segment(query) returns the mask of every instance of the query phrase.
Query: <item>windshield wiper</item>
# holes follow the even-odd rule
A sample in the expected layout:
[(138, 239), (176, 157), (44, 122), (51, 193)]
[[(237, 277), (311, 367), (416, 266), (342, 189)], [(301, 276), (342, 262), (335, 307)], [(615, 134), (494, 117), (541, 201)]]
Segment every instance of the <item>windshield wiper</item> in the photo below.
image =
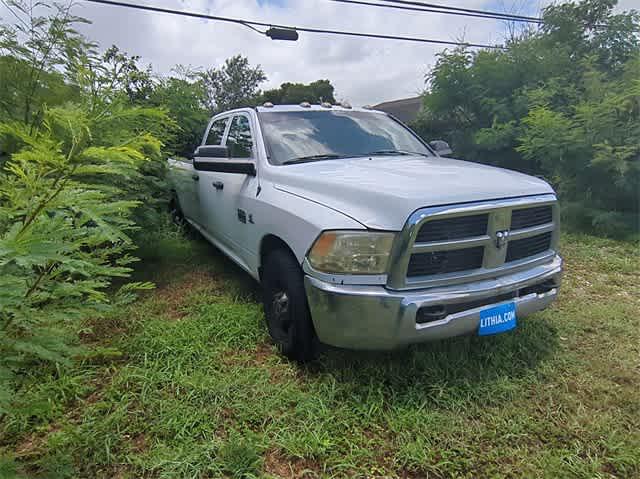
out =
[(385, 150), (379, 150), (367, 153), (361, 156), (391, 156), (396, 155), (401, 156), (399, 155), (405, 156), (416, 155), (427, 156), (426, 154), (422, 153), (391, 149)]
[(317, 155), (313, 155), (295, 158), (284, 162), (283, 161), (282, 165), (286, 165), (300, 163), (325, 160), (343, 158), (345, 157), (343, 155), (331, 154), (319, 154)]
[(392, 156), (396, 155), (409, 156), (415, 155), (426, 156), (430, 156), (424, 153), (406, 151), (391, 149), (379, 150), (362, 154), (352, 155), (326, 154), (322, 154), (300, 157), (288, 160), (282, 163), (282, 165), (286, 165), (333, 159), (341, 159), (374, 156)]

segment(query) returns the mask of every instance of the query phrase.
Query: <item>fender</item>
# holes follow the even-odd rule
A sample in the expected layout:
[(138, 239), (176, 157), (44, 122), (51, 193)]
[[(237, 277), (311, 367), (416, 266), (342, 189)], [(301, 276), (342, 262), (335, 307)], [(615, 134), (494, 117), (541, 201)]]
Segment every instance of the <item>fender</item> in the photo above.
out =
[(275, 236), (282, 240), (291, 250), (301, 265), (307, 253), (321, 232), (330, 229), (341, 229), (364, 230), (365, 226), (346, 215), (318, 203), (275, 188), (273, 184), (263, 181), (261, 191), (257, 198), (253, 199), (249, 207), (254, 222), (250, 236), (249, 247), (255, 254), (253, 263), (248, 265), (254, 277), (259, 278), (260, 256), (262, 240), (269, 235)]

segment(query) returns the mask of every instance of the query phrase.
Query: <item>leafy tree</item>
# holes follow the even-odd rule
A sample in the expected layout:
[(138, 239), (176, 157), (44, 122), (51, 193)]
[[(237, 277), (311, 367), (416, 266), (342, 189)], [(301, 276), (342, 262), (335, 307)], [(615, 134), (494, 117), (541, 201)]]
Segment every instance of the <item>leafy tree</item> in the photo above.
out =
[(335, 104), (334, 89), (329, 80), (318, 80), (308, 84), (294, 83), (283, 83), (279, 88), (265, 91), (263, 93), (260, 100), (261, 103), (268, 102), (275, 104), (297, 104), (306, 101), (312, 103), (319, 103), (326, 101)]
[[(120, 79), (123, 70), (110, 68), (93, 52), (93, 45), (83, 39), (72, 27), (80, 20), (61, 8), (35, 3), (38, 8), (50, 12), (49, 16), (34, 15), (35, 10), (13, 1), (11, 6), (19, 21), (19, 27), (2, 27), (3, 53), (0, 69), (0, 78), (16, 75), (24, 80), (14, 86), (17, 100), (13, 103), (3, 96), (5, 109), (0, 117), (0, 142), (6, 158), (0, 174), (0, 416), (11, 409), (12, 390), (19, 387), (19, 371), (40, 361), (64, 362), (76, 351), (69, 342), (75, 330), (74, 319), (91, 314), (100, 315), (113, 303), (131, 300), (135, 290), (152, 287), (146, 283), (126, 283), (114, 294), (106, 292), (113, 279), (130, 275), (135, 245), (131, 235), (139, 226), (157, 216), (156, 207), (164, 194), (162, 145), (160, 141), (174, 125), (162, 109), (131, 105), (133, 99)], [(66, 86), (77, 94), (59, 107), (47, 104)], [(116, 61), (127, 63), (128, 59), (121, 57)]]
[(106, 50), (99, 62), (94, 63), (100, 73), (95, 79), (100, 83), (97, 88), (101, 92), (107, 91), (125, 95), (130, 103), (137, 104), (147, 101), (154, 90), (154, 85), (150, 66), (144, 68), (139, 65), (140, 61), (140, 56), (131, 56), (119, 50), (117, 46), (114, 45)]
[(549, 47), (560, 45), (572, 57), (576, 59), (594, 55), (599, 69), (604, 71), (608, 70), (616, 73), (621, 73), (626, 62), (638, 47), (638, 15), (633, 13), (613, 15), (612, 12), (618, 1), (614, 0), (584, 0), (578, 4), (571, 2), (550, 6), (544, 12), (545, 22), (542, 26), (543, 42)]
[[(52, 106), (60, 105), (78, 95), (77, 89), (65, 81), (64, 75), (56, 71), (48, 72), (41, 72), (38, 85), (30, 95), (24, 87), (32, 73), (30, 64), (23, 60), (10, 55), (0, 56), (0, 100), (0, 119), (9, 120), (24, 120), (25, 116), (30, 119), (37, 119), (40, 115), (39, 106), (45, 104)], [(33, 111), (34, 105), (36, 109), (35, 115)]]
[(640, 56), (640, 18), (636, 12), (613, 14), (614, 0), (586, 0), (580, 3), (568, 3), (550, 6), (543, 11), (544, 23), (538, 31), (527, 31), (512, 39), (504, 51), (469, 51), (463, 48), (441, 54), (427, 79), (428, 87), (421, 116), (414, 126), (426, 138), (443, 138), (449, 141), (458, 155), (467, 159), (514, 169), (546, 177), (556, 188), (565, 207), (564, 217), (569, 224), (611, 235), (625, 235), (637, 229), (640, 201), (638, 197), (639, 129), (638, 63)]
[(226, 59), (224, 66), (220, 68), (211, 68), (200, 74), (206, 93), (206, 104), (211, 114), (252, 104), (258, 95), (260, 84), (266, 80), (266, 76), (260, 66), (251, 67), (247, 58), (239, 55)]
[[(6, 4), (20, 20), (12, 26), (3, 26), (0, 30), (0, 59), (2, 56), (2, 88), (0, 92), (0, 115), (13, 119), (19, 119), (32, 126), (38, 122), (42, 113), (43, 106), (49, 103), (58, 104), (70, 98), (72, 91), (63, 82), (59, 72), (78, 59), (81, 54), (92, 47), (72, 26), (78, 23), (86, 23), (85, 19), (70, 14), (71, 4), (65, 6), (43, 2), (29, 2), (18, 0), (7, 0)], [(49, 16), (40, 15), (41, 11), (48, 12)]]
[[(64, 325), (81, 314), (99, 313), (102, 305), (112, 301), (104, 291), (113, 277), (127, 276), (134, 258), (128, 254), (134, 246), (128, 233), (134, 229), (132, 211), (139, 202), (120, 198), (119, 188), (95, 180), (98, 176), (120, 177), (125, 181), (136, 181), (141, 164), (148, 160), (143, 150), (158, 147), (158, 142), (147, 137), (129, 145), (97, 146), (91, 139), (95, 119), (88, 118), (79, 108), (44, 110), (43, 127), (32, 132), (28, 126), (20, 123), (0, 125), (0, 134), (13, 136), (23, 146), (11, 158), (0, 178), (0, 335), (0, 377), (9, 378), (14, 371), (35, 358), (63, 362), (71, 351), (65, 342)], [(120, 299), (128, 299), (132, 290), (150, 285), (130, 283), (120, 289)]]
[(151, 94), (148, 103), (153, 106), (165, 108), (168, 114), (176, 123), (177, 127), (166, 140), (166, 149), (168, 153), (186, 157), (192, 154), (195, 149), (200, 143), (210, 115), (207, 105), (207, 97), (203, 82), (198, 74), (179, 67), (175, 72), (176, 76), (160, 79)]
[(626, 63), (624, 75), (619, 80), (599, 82), (598, 89), (586, 89), (583, 98), (575, 105), (570, 115), (546, 105), (536, 106), (522, 120), (524, 127), (516, 149), (527, 161), (540, 161), (542, 168), (556, 184), (562, 197), (567, 198), (568, 219), (572, 224), (604, 234), (637, 230), (640, 198), (640, 57)]

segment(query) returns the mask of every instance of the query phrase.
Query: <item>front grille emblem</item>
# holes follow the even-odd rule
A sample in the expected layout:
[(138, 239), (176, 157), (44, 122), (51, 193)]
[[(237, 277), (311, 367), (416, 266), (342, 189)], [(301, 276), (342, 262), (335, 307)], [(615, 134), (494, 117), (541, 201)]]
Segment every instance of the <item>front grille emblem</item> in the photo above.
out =
[(496, 248), (500, 250), (501, 249), (505, 246), (508, 240), (509, 234), (509, 230), (502, 230), (504, 231), (500, 231), (496, 232), (496, 238), (495, 245), (496, 243)]

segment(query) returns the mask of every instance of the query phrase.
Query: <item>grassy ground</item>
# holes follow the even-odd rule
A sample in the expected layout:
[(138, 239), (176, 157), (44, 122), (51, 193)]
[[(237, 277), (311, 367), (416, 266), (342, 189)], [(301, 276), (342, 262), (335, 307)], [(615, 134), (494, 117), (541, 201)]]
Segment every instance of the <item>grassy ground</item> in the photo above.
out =
[(255, 284), (204, 242), (166, 238), (147, 251), (138, 275), (157, 282), (158, 289), (129, 308), (102, 320), (88, 320), (82, 338), (93, 352), (73, 367), (44, 368), (29, 378), (17, 399), (23, 410), (0, 424), (1, 476), (10, 476), (16, 462), (18, 473), (31, 477), (135, 478), (140, 477), (318, 477), (371, 476), (416, 477), (640, 477), (640, 276), (637, 245), (574, 236), (562, 238), (567, 268), (561, 299), (553, 308), (522, 321), (515, 332), (493, 337), (464, 337), (390, 353), (359, 353), (330, 350), (317, 363), (301, 368), (282, 359), (268, 343)]

